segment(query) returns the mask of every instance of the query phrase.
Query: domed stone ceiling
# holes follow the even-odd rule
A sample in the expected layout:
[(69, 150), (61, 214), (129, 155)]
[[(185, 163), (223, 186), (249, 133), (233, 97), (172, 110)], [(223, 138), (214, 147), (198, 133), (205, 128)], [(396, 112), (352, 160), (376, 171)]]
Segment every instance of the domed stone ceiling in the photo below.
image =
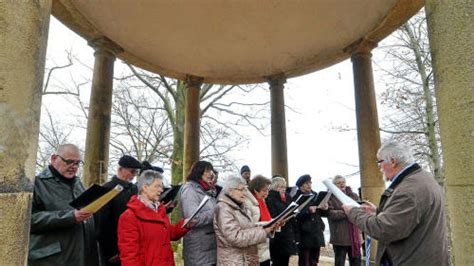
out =
[(323, 0), (292, 1), (286, 0), (165, 0), (161, 1), (141, 0), (54, 0), (53, 5), (53, 15), (88, 40), (104, 36), (120, 46), (123, 50), (118, 57), (148, 70), (172, 77), (184, 79), (188, 75), (203, 77), (205, 82), (220, 83), (247, 83), (264, 81), (266, 76), (281, 74), (291, 77), (308, 73), (328, 66), (348, 58), (361, 43), (375, 43), (382, 39), (404, 22), (422, 7), (424, 1), (414, 0), (405, 1), (389, 0), (380, 1), (368, 0), (341, 0), (337, 1)]

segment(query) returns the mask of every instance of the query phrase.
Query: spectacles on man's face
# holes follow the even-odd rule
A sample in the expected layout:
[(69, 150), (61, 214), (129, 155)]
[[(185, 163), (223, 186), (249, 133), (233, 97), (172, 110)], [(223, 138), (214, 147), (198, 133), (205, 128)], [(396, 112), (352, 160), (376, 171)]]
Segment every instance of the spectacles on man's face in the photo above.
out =
[(84, 164), (85, 163), (81, 160), (78, 160), (66, 159), (59, 155), (57, 155), (65, 164), (70, 165), (80, 166)]
[(385, 161), (382, 159), (381, 160), (377, 160), (376, 162), (378, 166), (383, 162)]

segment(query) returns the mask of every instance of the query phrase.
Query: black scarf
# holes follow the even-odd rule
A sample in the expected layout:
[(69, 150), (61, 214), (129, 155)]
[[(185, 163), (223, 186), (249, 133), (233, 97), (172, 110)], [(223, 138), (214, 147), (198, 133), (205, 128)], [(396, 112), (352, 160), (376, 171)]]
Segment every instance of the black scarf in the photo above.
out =
[(60, 180), (62, 182), (72, 187), (74, 184), (76, 177), (71, 178), (67, 178), (62, 175), (51, 165), (49, 165), (49, 168), (53, 176)]

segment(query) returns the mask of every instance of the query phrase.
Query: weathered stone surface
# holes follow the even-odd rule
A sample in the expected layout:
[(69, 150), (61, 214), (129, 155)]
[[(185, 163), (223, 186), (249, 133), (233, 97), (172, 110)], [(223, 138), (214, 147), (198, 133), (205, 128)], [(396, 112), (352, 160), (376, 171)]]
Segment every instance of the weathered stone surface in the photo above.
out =
[(104, 183), (107, 179), (108, 173), (109, 149), (110, 134), (112, 105), (113, 79), (115, 55), (121, 48), (104, 38), (98, 38), (89, 44), (95, 48), (95, 60), (90, 101), (87, 129), (86, 138), (86, 149), (84, 161), (85, 161), (83, 176), (84, 184), (88, 186), (95, 183), (98, 184)]
[(185, 178), (189, 172), (193, 163), (199, 159), (200, 149), (200, 87), (202, 83), (202, 78), (193, 76), (188, 76), (186, 80), (186, 96), (185, 117), (184, 140), (184, 155), (183, 178)]
[(34, 178), (37, 147), (44, 66), (51, 5), (51, 0), (39, 0), (35, 1), (0, 1), (0, 74), (0, 240), (0, 251), (1, 265), (26, 265), (28, 247), (30, 218), (31, 190), (30, 179)]
[(0, 259), (1, 257), (0, 265), (26, 265), (28, 251), (28, 247), (30, 223), (31, 203), (32, 193), (28, 192), (22, 192), (18, 193), (0, 193)]
[(282, 75), (278, 75), (267, 78), (270, 86), (271, 124), (271, 145), (272, 167), (272, 175), (279, 175), (285, 178), (288, 184), (288, 163), (286, 129), (285, 107), (284, 94), (284, 85), (286, 82), (286, 78)]
[(454, 1), (434, 0), (427, 0), (426, 6), (429, 34), (434, 72), (435, 85), (440, 123), (440, 128), (444, 162), (446, 196), (450, 223), (451, 253), (454, 265), (474, 265), (474, 254), (472, 250), (474, 246), (474, 224), (472, 220), (472, 216), (474, 205), (474, 102), (474, 47), (474, 1), (468, 1), (458, 0)]

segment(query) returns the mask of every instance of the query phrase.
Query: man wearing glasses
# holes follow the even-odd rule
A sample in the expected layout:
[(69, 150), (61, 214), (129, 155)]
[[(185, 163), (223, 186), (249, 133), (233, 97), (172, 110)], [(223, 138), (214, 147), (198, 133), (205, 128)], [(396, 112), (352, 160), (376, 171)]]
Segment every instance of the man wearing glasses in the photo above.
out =
[(415, 163), (409, 147), (400, 143), (392, 142), (382, 146), (377, 153), (377, 163), (386, 181), (392, 182), (382, 195), (378, 208), (369, 202), (362, 204), (361, 208), (346, 205), (342, 206), (350, 222), (356, 225), (363, 231), (378, 241), (376, 265), (448, 265), (448, 246), (443, 193), (441, 187), (435, 180), (431, 173), (424, 171), (419, 165)]
[(91, 218), (92, 213), (74, 209), (68, 204), (79, 196), (85, 189), (79, 178), (76, 174), (80, 165), (82, 165), (81, 155), (78, 147), (72, 144), (63, 144), (58, 147), (56, 153), (51, 156), (51, 163), (35, 178), (34, 185), (28, 263), (30, 265), (98, 265), (97, 243), (96, 245), (94, 222)]
[(122, 185), (123, 189), (117, 196), (101, 209), (97, 215), (98, 229), (98, 237), (103, 265), (120, 265), (118, 246), (117, 231), (119, 217), (127, 208), (126, 206), (132, 195), (136, 195), (138, 192), (137, 186), (131, 182), (143, 166), (138, 160), (133, 157), (128, 155), (124, 155), (119, 160), (118, 164), (119, 166), (116, 173), (109, 182), (106, 183), (102, 186), (111, 189), (118, 185)]

